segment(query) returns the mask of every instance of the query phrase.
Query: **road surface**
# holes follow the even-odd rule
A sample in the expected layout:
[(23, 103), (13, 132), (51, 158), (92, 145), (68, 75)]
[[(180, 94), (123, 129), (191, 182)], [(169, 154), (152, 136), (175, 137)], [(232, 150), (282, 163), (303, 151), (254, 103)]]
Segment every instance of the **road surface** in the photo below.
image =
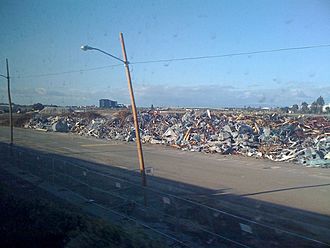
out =
[[(154, 171), (154, 177), (149, 177), (149, 187), (156, 187), (169, 184), (179, 192), (179, 184), (189, 185), (184, 191), (184, 197), (218, 209), (242, 216), (258, 222), (264, 223), (308, 237), (330, 243), (330, 238), (326, 235), (330, 229), (330, 169), (308, 168), (290, 163), (276, 163), (268, 160), (248, 158), (240, 156), (225, 156), (217, 154), (207, 154), (187, 152), (159, 145), (143, 145), (146, 167), (152, 167)], [(62, 133), (42, 132), (34, 130), (16, 128), (14, 134), (15, 145), (21, 146), (65, 157), (87, 161), (104, 165), (103, 168), (112, 168), (117, 167), (125, 171), (138, 171), (138, 164), (135, 143), (128, 143), (108, 141)], [(9, 128), (0, 126), (0, 142), (4, 143), (8, 142)], [(201, 192), (197, 189), (206, 189)]]
[[(168, 147), (156, 145), (144, 145), (144, 151), (145, 163), (147, 167), (153, 167), (155, 176), (169, 179), (218, 191), (222, 194), (233, 194), (259, 200), (330, 216), (330, 169), (314, 168), (308, 168), (290, 163), (278, 163), (262, 159), (249, 158), (238, 156), (226, 156), (215, 154), (206, 154), (191, 152), (186, 152)], [(15, 129), (15, 143), (30, 148), (82, 159), (133, 170), (138, 169), (137, 153), (134, 143), (121, 143), (82, 137), (71, 134), (44, 132), (26, 129)], [(5, 127), (0, 127), (0, 142), (7, 142), (9, 130)]]

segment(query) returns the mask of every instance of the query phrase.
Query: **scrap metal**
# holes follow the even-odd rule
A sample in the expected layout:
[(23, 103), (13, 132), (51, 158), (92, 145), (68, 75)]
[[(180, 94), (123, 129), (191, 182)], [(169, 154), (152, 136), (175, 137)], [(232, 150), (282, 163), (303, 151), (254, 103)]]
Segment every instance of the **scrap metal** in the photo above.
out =
[[(273, 161), (284, 162), (290, 161), (312, 167), (330, 167), (330, 121), (327, 117), (288, 116), (272, 113), (256, 113), (252, 114), (238, 113), (226, 113), (206, 111), (195, 111), (191, 110), (184, 113), (163, 113), (159, 111), (144, 111), (139, 113), (140, 132), (142, 143), (161, 144), (188, 151), (194, 151), (207, 153), (236, 154), (258, 158), (266, 158)], [(52, 116), (46, 117), (40, 114), (36, 115), (23, 126), (34, 129), (62, 132), (68, 131), (83, 136), (92, 136), (97, 138), (130, 142), (135, 140), (135, 135), (132, 115), (127, 111), (120, 111), (109, 116), (105, 116), (94, 114), (81, 115), (74, 113), (58, 116)]]

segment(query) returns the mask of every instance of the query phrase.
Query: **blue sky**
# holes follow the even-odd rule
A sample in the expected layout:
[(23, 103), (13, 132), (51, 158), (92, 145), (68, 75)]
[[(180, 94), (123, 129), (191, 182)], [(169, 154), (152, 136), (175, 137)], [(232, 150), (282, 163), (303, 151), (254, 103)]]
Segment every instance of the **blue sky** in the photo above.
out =
[[(99, 98), (111, 98), (123, 103), (129, 103), (129, 98), (124, 70), (123, 66), (111, 67), (95, 70), (88, 69), (116, 64), (115, 60), (94, 51), (82, 52), (79, 47), (86, 44), (103, 49), (119, 57), (122, 57), (118, 34), (123, 31), (129, 60), (133, 62), (138, 61), (223, 54), (323, 44), (330, 44), (330, 1), (302, 1), (217, 1), (170, 1), (97, 1), (65, 0), (19, 1), (1, 0), (0, 15), (0, 61), (0, 73), (5, 74), (5, 58), (9, 59), (12, 78), (13, 99), (15, 103), (31, 104), (37, 102), (65, 105), (86, 105), (97, 104)], [(209, 107), (244, 106), (283, 106), (306, 101), (310, 103), (321, 95), (330, 103), (330, 47), (212, 59), (131, 65), (131, 70), (137, 105)], [(7, 101), (4, 80), (0, 87), (0, 102)], [(54, 75), (45, 75), (59, 72), (72, 72)]]

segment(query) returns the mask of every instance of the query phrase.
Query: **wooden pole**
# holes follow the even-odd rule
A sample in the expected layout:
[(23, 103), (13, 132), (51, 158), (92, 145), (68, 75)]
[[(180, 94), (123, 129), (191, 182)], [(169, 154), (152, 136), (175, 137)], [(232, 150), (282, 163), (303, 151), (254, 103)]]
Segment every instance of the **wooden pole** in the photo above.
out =
[(9, 70), (8, 59), (6, 59), (7, 78), (8, 97), (9, 105), (9, 111), (10, 119), (9, 123), (10, 127), (10, 144), (12, 147), (13, 143), (13, 123), (12, 106), (11, 98), (10, 87), (10, 81)]
[(142, 186), (146, 186), (147, 185), (146, 178), (144, 162), (142, 147), (141, 141), (140, 138), (139, 126), (138, 122), (137, 113), (134, 96), (129, 67), (129, 63), (127, 60), (127, 56), (124, 41), (123, 35), (124, 34), (120, 33), (120, 39), (122, 48), (123, 58), (125, 66), (126, 74), (130, 96), (134, 121), (134, 124), (136, 136), (136, 140), (138, 157), (139, 161), (140, 171), (142, 178)]

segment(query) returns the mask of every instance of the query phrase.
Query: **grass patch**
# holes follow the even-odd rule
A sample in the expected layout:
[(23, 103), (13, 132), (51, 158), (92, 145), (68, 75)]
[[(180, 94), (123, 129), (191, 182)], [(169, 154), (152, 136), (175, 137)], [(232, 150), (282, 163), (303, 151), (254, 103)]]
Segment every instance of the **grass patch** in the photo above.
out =
[(33, 196), (30, 200), (25, 193), (25, 197), (20, 197), (21, 193), (15, 193), (15, 190), (0, 182), (0, 247), (66, 247), (70, 248), (77, 247), (121, 247), (126, 248), (159, 247), (166, 247), (161, 242), (153, 239), (140, 229), (134, 227), (126, 228), (113, 224), (107, 223), (99, 219), (94, 218), (75, 210), (48, 199)]

